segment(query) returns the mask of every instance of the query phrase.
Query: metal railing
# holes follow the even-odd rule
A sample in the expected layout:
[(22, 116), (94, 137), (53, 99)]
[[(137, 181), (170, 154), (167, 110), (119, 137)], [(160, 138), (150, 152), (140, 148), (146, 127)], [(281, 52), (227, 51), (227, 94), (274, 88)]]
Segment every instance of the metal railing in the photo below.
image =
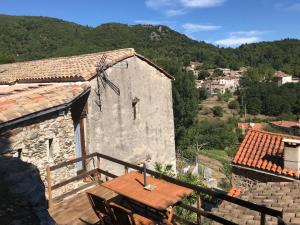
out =
[[(124, 166), (124, 174), (128, 173), (129, 168), (143, 173), (143, 167), (138, 166), (112, 157), (98, 153), (94, 153), (52, 166), (47, 166), (47, 173), (48, 197), (49, 207), (53, 206), (53, 202), (75, 193), (101, 182), (101, 175), (104, 175), (106, 179), (111, 178), (116, 178), (117, 176), (105, 170), (101, 169), (101, 159), (107, 160), (114, 163)], [(232, 203), (260, 213), (261, 219), (260, 225), (266, 225), (266, 215), (268, 215), (277, 218), (277, 225), (285, 225), (283, 219), (283, 212), (261, 205), (230, 196), (224, 193), (202, 187), (181, 181), (175, 178), (167, 176), (152, 170), (147, 169), (147, 173), (153, 176), (184, 187), (192, 189), (197, 195), (197, 207), (181, 203), (177, 206), (197, 214), (197, 222), (188, 221), (175, 214), (174, 218), (179, 221), (183, 222), (186, 224), (194, 225), (201, 224), (201, 216), (223, 224), (230, 225), (238, 225), (238, 224), (207, 211), (201, 210), (201, 203), (200, 194), (206, 194), (214, 198), (230, 202)], [(92, 159), (97, 161), (95, 168), (68, 179), (56, 184), (52, 185), (51, 172), (57, 169), (71, 165), (79, 162), (86, 163), (86, 161)], [(52, 191), (75, 181), (80, 180), (90, 175), (94, 175), (98, 178), (94, 181), (72, 190), (55, 198), (52, 198)]]

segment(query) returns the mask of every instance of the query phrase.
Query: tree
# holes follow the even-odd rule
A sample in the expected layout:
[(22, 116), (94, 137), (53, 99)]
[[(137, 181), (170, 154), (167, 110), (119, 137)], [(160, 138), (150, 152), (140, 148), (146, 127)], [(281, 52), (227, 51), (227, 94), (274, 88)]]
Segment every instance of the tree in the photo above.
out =
[(210, 76), (210, 73), (206, 70), (201, 70), (198, 75), (198, 80), (203, 80)]
[(223, 111), (222, 107), (218, 106), (214, 106), (212, 109), (212, 111), (215, 117), (222, 117), (223, 115)]
[(224, 76), (223, 71), (219, 69), (215, 69), (212, 75), (214, 77)]
[(175, 139), (176, 143), (177, 143), (185, 129), (186, 129), (192, 125), (196, 116), (198, 112), (198, 96), (195, 86), (195, 80), (194, 76), (186, 73), (182, 71), (178, 71), (176, 75), (176, 79), (173, 83), (173, 107), (174, 111), (175, 129)]
[(206, 100), (208, 96), (208, 92), (206, 88), (205, 87), (201, 87), (200, 89), (199, 87), (198, 93), (198, 97), (200, 101), (205, 100)]
[(240, 107), (240, 105), (238, 101), (237, 100), (233, 100), (228, 103), (228, 108), (231, 109), (238, 110)]
[(251, 98), (247, 100), (247, 106), (246, 104), (247, 111), (249, 114), (256, 115), (261, 113), (262, 102), (261, 101), (259, 98), (253, 97), (255, 98)]

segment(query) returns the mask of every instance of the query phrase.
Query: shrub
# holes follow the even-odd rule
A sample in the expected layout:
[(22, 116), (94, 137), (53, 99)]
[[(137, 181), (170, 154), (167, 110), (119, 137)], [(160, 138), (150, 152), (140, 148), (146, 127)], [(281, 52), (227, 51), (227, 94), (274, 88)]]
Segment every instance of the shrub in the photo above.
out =
[(223, 115), (223, 111), (222, 107), (218, 106), (214, 106), (212, 109), (213, 115), (216, 117), (222, 117)]
[(231, 109), (238, 110), (240, 107), (240, 105), (238, 101), (236, 100), (232, 100), (234, 101), (230, 101), (228, 104), (228, 108)]

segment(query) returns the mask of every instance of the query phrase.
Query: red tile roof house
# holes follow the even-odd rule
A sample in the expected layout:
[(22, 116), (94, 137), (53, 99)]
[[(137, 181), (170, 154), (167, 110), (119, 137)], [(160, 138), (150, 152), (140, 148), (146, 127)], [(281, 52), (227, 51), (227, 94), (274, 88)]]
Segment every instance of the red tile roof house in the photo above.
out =
[(247, 133), (236, 154), (232, 161), (233, 175), (233, 184), (244, 189), (248, 189), (254, 184), (258, 182), (268, 182), (291, 181), (300, 181), (300, 137), (298, 136), (293, 136), (250, 129)]
[[(172, 102), (172, 82), (174, 78), (165, 71), (131, 49), (117, 50), (76, 56), (56, 58), (0, 65), (0, 153), (14, 152), (21, 155), (22, 159), (38, 166), (44, 180), (45, 174), (45, 168), (47, 164), (56, 164), (69, 159), (97, 152), (135, 164), (148, 160), (150, 168), (156, 162), (173, 164), (175, 169), (175, 155), (174, 126)], [(115, 174), (124, 173), (124, 168), (103, 160), (101, 166)], [(79, 162), (74, 169), (78, 172), (85, 169)], [(54, 175), (62, 179), (68, 177), (68, 173), (61, 173)]]
[(275, 121), (270, 123), (272, 126), (280, 129), (293, 135), (300, 135), (300, 121)]

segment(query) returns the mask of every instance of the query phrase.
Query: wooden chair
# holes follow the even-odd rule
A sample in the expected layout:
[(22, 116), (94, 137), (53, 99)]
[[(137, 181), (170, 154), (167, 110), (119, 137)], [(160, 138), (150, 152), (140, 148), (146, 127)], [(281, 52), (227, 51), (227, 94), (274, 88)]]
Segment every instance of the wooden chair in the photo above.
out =
[(114, 221), (114, 217), (110, 207), (106, 200), (106, 199), (100, 197), (91, 193), (87, 192), (87, 196), (92, 207), (99, 220), (98, 224), (103, 225), (114, 225), (117, 223)]
[(156, 222), (149, 219), (138, 214), (135, 214), (130, 210), (126, 208), (115, 203), (110, 203), (110, 205), (111, 207), (118, 225), (154, 225), (158, 224)]

